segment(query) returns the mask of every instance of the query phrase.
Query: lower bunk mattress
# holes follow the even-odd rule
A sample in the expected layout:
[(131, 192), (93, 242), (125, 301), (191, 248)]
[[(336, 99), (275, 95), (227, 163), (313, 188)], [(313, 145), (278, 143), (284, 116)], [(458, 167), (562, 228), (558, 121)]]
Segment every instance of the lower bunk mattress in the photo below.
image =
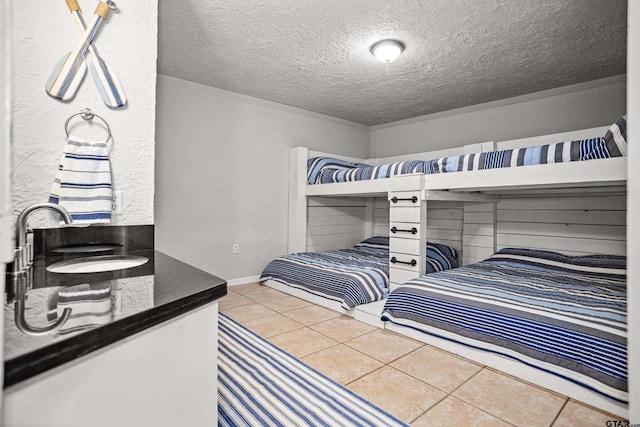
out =
[(389, 294), (381, 316), (382, 320), (414, 329), (424, 333), (517, 360), (527, 365), (556, 375), (620, 402), (627, 402), (626, 257), (602, 255), (571, 257), (548, 251), (506, 248), (481, 262), (449, 271), (420, 277), (404, 284)]
[[(289, 254), (271, 261), (262, 272), (259, 283), (272, 280), (339, 303), (346, 311), (358, 306), (387, 298), (389, 285), (389, 260), (388, 237), (377, 236), (365, 240), (348, 249), (319, 252), (306, 252)], [(457, 252), (451, 247), (435, 243), (427, 243), (427, 273), (446, 270), (457, 267)]]

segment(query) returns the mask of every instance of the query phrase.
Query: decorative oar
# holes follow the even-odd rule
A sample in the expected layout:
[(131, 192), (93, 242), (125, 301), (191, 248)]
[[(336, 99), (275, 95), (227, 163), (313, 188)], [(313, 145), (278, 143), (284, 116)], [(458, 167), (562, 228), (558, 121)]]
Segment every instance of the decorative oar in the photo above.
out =
[(86, 72), (85, 55), (91, 43), (96, 36), (102, 24), (109, 14), (111, 9), (115, 9), (115, 4), (109, 0), (106, 2), (101, 1), (94, 12), (95, 17), (77, 48), (63, 57), (54, 70), (46, 84), (46, 92), (53, 97), (66, 101), (73, 98), (81, 80), (75, 78), (77, 74)]
[[(112, 108), (118, 108), (124, 106), (127, 102), (126, 97), (119, 80), (116, 74), (98, 53), (94, 43), (91, 43), (88, 48), (88, 56), (86, 56), (88, 66), (91, 74), (101, 96), (106, 105)], [(72, 14), (75, 19), (76, 24), (81, 33), (85, 34), (87, 27), (77, 0), (66, 0), (67, 5)], [(82, 76), (78, 73), (76, 78), (81, 80)]]

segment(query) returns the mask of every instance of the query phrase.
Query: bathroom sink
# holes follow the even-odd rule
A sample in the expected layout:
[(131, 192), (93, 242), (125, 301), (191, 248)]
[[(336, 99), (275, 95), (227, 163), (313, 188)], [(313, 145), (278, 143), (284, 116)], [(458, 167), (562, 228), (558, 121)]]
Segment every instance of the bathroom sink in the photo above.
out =
[(112, 243), (87, 243), (85, 244), (75, 244), (63, 246), (55, 249), (51, 252), (58, 253), (85, 253), (102, 252), (111, 251), (118, 248), (122, 247), (122, 244)]
[(69, 274), (80, 273), (90, 273), (112, 271), (130, 268), (142, 265), (149, 261), (148, 257), (140, 256), (118, 255), (106, 255), (99, 256), (80, 258), (62, 261), (52, 264), (46, 268), (47, 271), (55, 273), (65, 273)]

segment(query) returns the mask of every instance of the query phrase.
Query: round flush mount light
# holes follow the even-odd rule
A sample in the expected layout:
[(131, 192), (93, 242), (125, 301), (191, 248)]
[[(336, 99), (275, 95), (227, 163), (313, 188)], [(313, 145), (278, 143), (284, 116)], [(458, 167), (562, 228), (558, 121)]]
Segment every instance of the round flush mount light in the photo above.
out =
[(377, 42), (373, 44), (370, 48), (370, 52), (378, 59), (382, 62), (388, 63), (396, 60), (403, 51), (405, 47), (404, 43), (400, 41), (393, 39), (385, 39)]

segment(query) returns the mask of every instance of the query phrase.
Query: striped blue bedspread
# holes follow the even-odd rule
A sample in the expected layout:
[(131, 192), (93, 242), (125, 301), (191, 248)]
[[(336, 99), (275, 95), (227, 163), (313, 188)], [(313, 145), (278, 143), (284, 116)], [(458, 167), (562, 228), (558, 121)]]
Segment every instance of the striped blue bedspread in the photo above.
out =
[(425, 333), (518, 360), (528, 365), (559, 376), (621, 402), (627, 402), (626, 258), (615, 256), (569, 257), (551, 252), (509, 248), (500, 251), (486, 260), (472, 265), (411, 280), (392, 292), (385, 303), (381, 318)]
[[(387, 296), (389, 283), (388, 237), (375, 236), (359, 243), (354, 248), (321, 252), (306, 252), (289, 254), (271, 261), (262, 272), (259, 282), (263, 283), (269, 279), (339, 303), (347, 311), (359, 305), (381, 300)], [(457, 267), (457, 252), (445, 245), (434, 243), (427, 243), (427, 273), (449, 269)]]
[(604, 136), (589, 139), (556, 143), (537, 146), (462, 155), (429, 160), (411, 160), (374, 166), (354, 163), (342, 160), (322, 157), (310, 158), (307, 163), (307, 184), (319, 184), (368, 180), (385, 178), (413, 173), (430, 174), (480, 170), (579, 161), (625, 156), (627, 151), (626, 130), (626, 115), (611, 126)]

